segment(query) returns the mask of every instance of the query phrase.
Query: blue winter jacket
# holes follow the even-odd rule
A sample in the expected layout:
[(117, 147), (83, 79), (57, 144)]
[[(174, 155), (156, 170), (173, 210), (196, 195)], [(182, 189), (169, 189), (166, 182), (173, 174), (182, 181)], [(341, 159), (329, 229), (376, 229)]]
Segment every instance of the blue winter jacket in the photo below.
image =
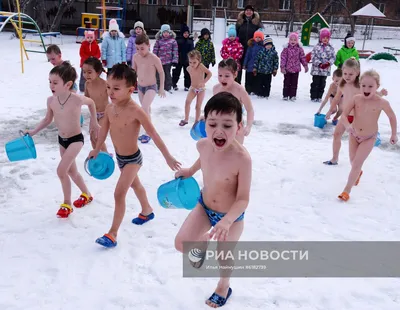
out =
[(119, 36), (113, 37), (110, 36), (109, 32), (105, 32), (103, 36), (103, 41), (101, 44), (101, 59), (107, 61), (107, 68), (112, 68), (116, 64), (126, 62), (126, 52), (125, 37), (123, 33), (119, 32)]
[(256, 59), (258, 53), (262, 48), (263, 50), (263, 41), (261, 41), (257, 43), (254, 39), (250, 39), (248, 42), (248, 46), (246, 54), (244, 59), (243, 66), (244, 67), (246, 68), (246, 72), (252, 72), (254, 67), (254, 63)]

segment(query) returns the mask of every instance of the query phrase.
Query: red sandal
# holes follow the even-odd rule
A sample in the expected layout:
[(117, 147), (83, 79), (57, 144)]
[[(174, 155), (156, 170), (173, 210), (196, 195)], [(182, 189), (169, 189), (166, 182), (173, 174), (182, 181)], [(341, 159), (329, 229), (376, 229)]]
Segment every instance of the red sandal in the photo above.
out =
[(69, 205), (64, 203), (62, 204), (61, 204), (60, 208), (57, 213), (57, 217), (62, 218), (68, 218), (69, 215), (73, 212), (73, 208)]
[(78, 199), (74, 201), (73, 205), (77, 208), (81, 208), (93, 201), (93, 197), (91, 196), (89, 197), (86, 193), (82, 193)]

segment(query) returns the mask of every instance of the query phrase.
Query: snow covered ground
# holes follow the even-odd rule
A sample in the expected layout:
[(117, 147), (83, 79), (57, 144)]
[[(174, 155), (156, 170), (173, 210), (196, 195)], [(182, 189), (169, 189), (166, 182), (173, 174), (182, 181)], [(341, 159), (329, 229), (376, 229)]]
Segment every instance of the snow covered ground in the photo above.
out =
[[(66, 220), (57, 219), (56, 214), (62, 199), (61, 187), (55, 172), (59, 159), (56, 131), (53, 124), (34, 137), (38, 155), (37, 160), (9, 163), (3, 145), (18, 136), (18, 130), (34, 127), (44, 115), (48, 95), (48, 73), (51, 67), (43, 54), (29, 54), (30, 60), (25, 62), (25, 74), (21, 74), (18, 41), (10, 38), (10, 33), (1, 33), (0, 116), (0, 261), (0, 310), (139, 309), (208, 309), (204, 302), (215, 289), (217, 279), (182, 279), (182, 257), (174, 248), (174, 238), (188, 211), (163, 209), (158, 205), (156, 194), (159, 185), (174, 178), (154, 143), (140, 146), (145, 158), (140, 175), (156, 214), (155, 220), (141, 227), (131, 224), (131, 220), (141, 210), (133, 191), (128, 194), (127, 214), (121, 227), (117, 249), (106, 250), (94, 243), (95, 239), (108, 231), (114, 208), (113, 191), (120, 172), (115, 172), (108, 180), (100, 181), (89, 177), (83, 170), (84, 160), (91, 149), (88, 137), (88, 110), (82, 111), (86, 119), (83, 129), (86, 143), (76, 162), (96, 200), (91, 205), (75, 212)], [(382, 145), (374, 149), (364, 167), (364, 174), (360, 184), (352, 193), (351, 201), (343, 205), (336, 198), (344, 187), (349, 171), (347, 135), (343, 138), (339, 167), (327, 167), (321, 162), (330, 159), (333, 127), (329, 124), (323, 130), (313, 127), (313, 116), (319, 105), (309, 101), (310, 74), (300, 74), (297, 102), (282, 102), (281, 97), (283, 77), (280, 73), (273, 80), (270, 100), (253, 99), (256, 121), (251, 134), (244, 142), (252, 156), (254, 169), (250, 204), (245, 217), (245, 229), (242, 240), (267, 241), (356, 241), (400, 240), (400, 218), (398, 185), (400, 181), (399, 146), (389, 145), (390, 125), (384, 113), (379, 122)], [(400, 281), (396, 279), (324, 279), (233, 278), (231, 284), (234, 293), (224, 308), (239, 310), (250, 309), (365, 310), (369, 309), (396, 310), (400, 308)], [(163, 99), (157, 98), (153, 104), (153, 122), (172, 153), (187, 167), (199, 156), (189, 133), (190, 127), (180, 128), (178, 124), (183, 115), (185, 92), (181, 90)], [(361, 60), (362, 71), (373, 67), (381, 74), (382, 84), (389, 92), (388, 98), (399, 118), (398, 81), (399, 63)], [(64, 37), (63, 56), (79, 69), (79, 45), (74, 42), (74, 37)], [(366, 48), (381, 52), (386, 45), (400, 46), (400, 41), (367, 41)], [(217, 67), (213, 67), (214, 76), (207, 87), (206, 99), (210, 98), (212, 86), (217, 82)], [(273, 37), (279, 53), (287, 39)], [(335, 49), (341, 48), (341, 41), (334, 40)], [(194, 175), (202, 187), (201, 173)], [(73, 188), (74, 198), (80, 194), (77, 188)], [(107, 140), (108, 146), (112, 149), (111, 141)], [(183, 89), (183, 80), (178, 84)], [(217, 55), (220, 47), (216, 44)]]

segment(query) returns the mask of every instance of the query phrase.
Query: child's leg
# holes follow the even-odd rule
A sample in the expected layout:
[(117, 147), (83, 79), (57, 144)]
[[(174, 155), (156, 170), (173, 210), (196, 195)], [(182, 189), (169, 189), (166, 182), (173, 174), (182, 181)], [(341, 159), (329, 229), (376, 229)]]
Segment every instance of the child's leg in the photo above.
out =
[[(70, 205), (71, 205), (71, 181), (68, 173), (72, 165), (75, 161), (75, 159), (79, 153), (83, 146), (83, 142), (76, 142), (69, 145), (67, 149), (65, 149), (60, 145), (60, 150), (61, 160), (57, 168), (57, 174), (60, 180), (62, 186), (64, 197), (64, 203)], [(86, 187), (84, 189), (88, 190)]]
[(177, 84), (179, 80), (181, 72), (182, 66), (182, 65), (178, 63), (175, 68), (172, 69), (172, 84), (173, 88), (177, 87)]
[(327, 76), (319, 76), (318, 94), (317, 100), (318, 99), (322, 99), (324, 91), (326, 84), (326, 82)]
[(196, 94), (193, 89), (190, 89), (187, 95), (187, 97), (185, 101), (185, 116), (184, 120), (185, 124), (181, 121), (181, 126), (187, 124), (187, 123), (189, 119), (190, 111), (190, 107), (193, 100), (196, 96)]
[(297, 93), (298, 81), (299, 74), (298, 72), (296, 73), (290, 73), (291, 77), (290, 78), (289, 95), (290, 98), (296, 97)]
[(332, 159), (329, 161), (323, 163), (328, 164), (330, 165), (333, 164), (337, 164), (340, 150), (341, 146), (341, 139), (346, 129), (345, 128), (345, 127), (339, 119), (339, 122), (335, 128), (333, 136), (333, 145), (332, 143), (333, 154)]
[(117, 184), (114, 194), (115, 204), (115, 208), (113, 220), (112, 225), (108, 233), (110, 235), (115, 239), (117, 238), (118, 231), (124, 217), (126, 206), (126, 196), (127, 192), (132, 185), (134, 180), (137, 176), (137, 174), (141, 166), (136, 164), (128, 164), (121, 170), (121, 174)]
[(195, 122), (198, 122), (200, 119), (201, 113), (201, 109), (202, 105), (205, 95), (205, 90), (201, 92), (197, 95), (196, 101), (196, 105), (195, 110), (196, 108), (195, 118)]
[(310, 86), (310, 96), (311, 100), (314, 100), (318, 98), (318, 80), (319, 76), (314, 75), (312, 78), (312, 82)]
[(246, 70), (245, 77), (245, 88), (248, 94), (250, 94), (252, 91), (252, 87), (253, 73), (251, 72), (247, 72)]
[(172, 86), (172, 82), (171, 71), (172, 64), (165, 64), (167, 65), (163, 65), (163, 67), (165, 75), (165, 82), (164, 86), (165, 91), (170, 91)]
[(91, 195), (85, 183), (81, 174), (79, 173), (75, 160), (74, 160), (70, 167), (68, 171), (68, 174), (76, 186), (79, 188), (82, 193), (86, 193), (90, 198)]
[(147, 196), (146, 191), (141, 182), (138, 176), (136, 176), (131, 185), (131, 187), (134, 191), (136, 196), (140, 202), (142, 211), (141, 212), (142, 215), (146, 216), (152, 213), (153, 209), (150, 205)]
[[(243, 220), (233, 223), (230, 229), (229, 228), (229, 233), (227, 238), (227, 242), (219, 242), (218, 244), (217, 251), (224, 251), (224, 253), (228, 253), (229, 250), (233, 252), (236, 246), (238, 240), (239, 240), (244, 228), (244, 224)], [(228, 297), (227, 296), (230, 285), (230, 277), (233, 270), (224, 269), (220, 271), (221, 276), (220, 279), (215, 290), (215, 293), (224, 298)], [(219, 262), (220, 266), (234, 266), (234, 260), (224, 260), (220, 259)], [(206, 304), (212, 307), (218, 306), (210, 300), (206, 300)]]
[(267, 98), (270, 96), (271, 85), (272, 81), (272, 74), (266, 74), (265, 79), (266, 79), (265, 84), (265, 93), (264, 93)]
[(86, 91), (85, 90), (85, 85), (86, 81), (83, 75), (83, 69), (81, 69), (80, 79), (79, 84), (79, 90), (82, 92)]
[(289, 97), (289, 91), (291, 84), (291, 82), (290, 73), (286, 73), (285, 75), (284, 73), (283, 91), (283, 98), (285, 98)]

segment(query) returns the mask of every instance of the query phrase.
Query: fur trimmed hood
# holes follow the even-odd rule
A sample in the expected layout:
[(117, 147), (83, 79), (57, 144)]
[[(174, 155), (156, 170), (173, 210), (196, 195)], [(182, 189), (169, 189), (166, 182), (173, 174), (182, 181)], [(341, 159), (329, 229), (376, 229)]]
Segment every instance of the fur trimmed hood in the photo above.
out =
[[(170, 36), (169, 39), (172, 38), (172, 39), (176, 39), (177, 36), (175, 32), (171, 30), (168, 32), (170, 32)], [(160, 40), (161, 38), (161, 30), (160, 30), (156, 33), (155, 38), (156, 40)]]
[(263, 46), (263, 41), (261, 41), (258, 43), (253, 39), (255, 38), (252, 38), (248, 40), (247, 44), (250, 48), (251, 47), (257, 44), (258, 44), (262, 46)]
[[(129, 33), (131, 35), (129, 36), (133, 36), (136, 37), (137, 35), (135, 31), (135, 29), (131, 29)], [(144, 32), (142, 33), (147, 34), (145, 30), (142, 31)]]
[[(259, 25), (261, 21), (260, 16), (258, 12), (254, 12), (251, 20), (253, 24), (257, 26)], [(237, 23), (238, 25), (242, 25), (244, 23), (245, 15), (244, 16), (245, 12), (243, 11), (238, 14)]]
[[(102, 38), (104, 38), (111, 37), (109, 32), (107, 31), (103, 33)], [(125, 40), (125, 35), (120, 31), (119, 30), (118, 34), (120, 38), (124, 38)]]

